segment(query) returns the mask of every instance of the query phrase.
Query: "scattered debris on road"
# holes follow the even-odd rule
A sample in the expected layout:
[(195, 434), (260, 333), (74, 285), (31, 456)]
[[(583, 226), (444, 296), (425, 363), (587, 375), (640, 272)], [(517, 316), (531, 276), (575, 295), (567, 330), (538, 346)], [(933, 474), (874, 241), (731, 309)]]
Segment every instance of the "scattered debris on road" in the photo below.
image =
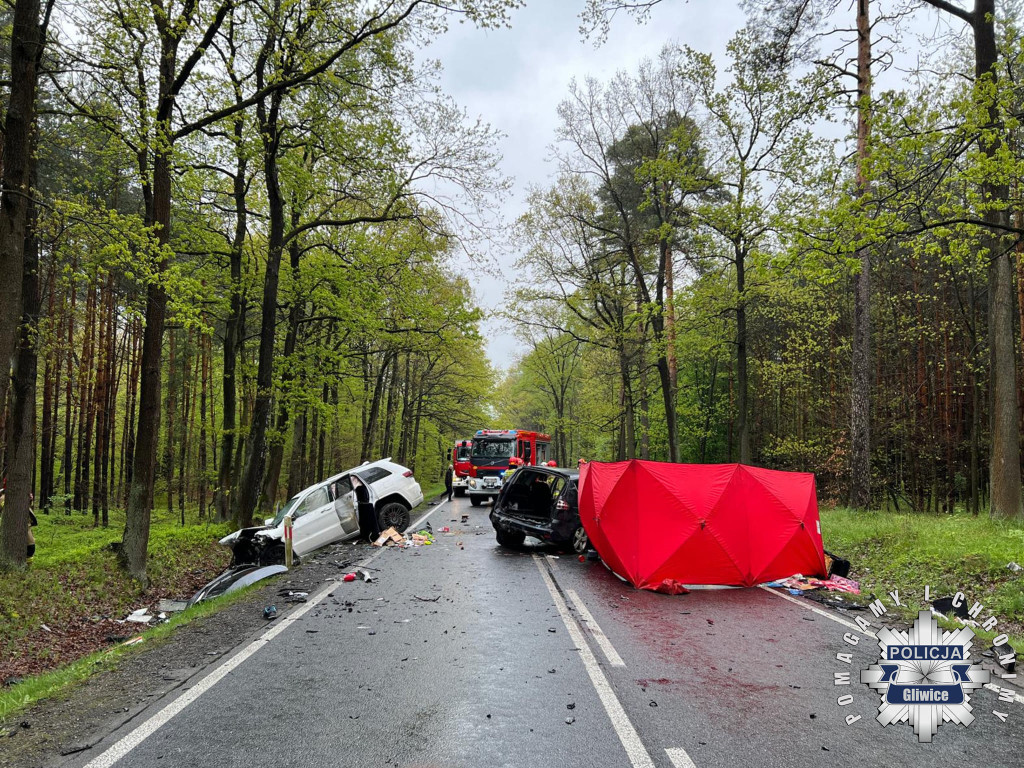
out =
[(826, 571), (830, 576), (833, 575), (845, 578), (849, 576), (851, 565), (850, 561), (840, 557), (826, 550), (824, 551), (825, 557)]
[(1016, 666), (1016, 651), (1007, 643), (997, 645), (993, 645), (992, 649), (995, 653), (997, 663), (1010, 674), (1014, 674)]
[(394, 527), (390, 527), (382, 532), (378, 538), (373, 542), (373, 546), (380, 547), (386, 544), (393, 542), (401, 546), (404, 545), (405, 539)]
[(827, 579), (810, 578), (798, 573), (788, 578), (765, 583), (763, 586), (787, 589), (791, 594), (799, 595), (805, 592), (820, 589), (825, 589), (829, 591), (842, 592), (853, 594), (860, 594), (859, 582), (837, 575), (833, 575)]
[(277, 610), (276, 605), (269, 605), (264, 608), (263, 613), (264, 619), (268, 620), (272, 620), (276, 619), (278, 614)]
[[(406, 548), (431, 545), (435, 543), (434, 536), (428, 523), (426, 527), (416, 532), (403, 535), (393, 528), (388, 528), (373, 542), (373, 546), (379, 547), (392, 546), (399, 548)], [(441, 530), (446, 533), (450, 530), (446, 527)]]

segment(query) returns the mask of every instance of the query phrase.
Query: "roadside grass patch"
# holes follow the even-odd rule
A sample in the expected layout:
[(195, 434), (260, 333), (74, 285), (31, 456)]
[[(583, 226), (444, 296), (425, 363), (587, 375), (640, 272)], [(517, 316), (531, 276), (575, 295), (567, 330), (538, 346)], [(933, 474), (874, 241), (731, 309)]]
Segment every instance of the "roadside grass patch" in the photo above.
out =
[[(981, 621), (993, 614), (1000, 620), (996, 632), (988, 632), (975, 627), (975, 634), (988, 642), (1001, 632), (1007, 632), (1015, 649), (1024, 651), (1024, 571), (1014, 571), (1006, 567), (1012, 561), (1024, 566), (1024, 525), (983, 516), (955, 515), (935, 515), (824, 509), (820, 512), (825, 549), (851, 561), (851, 578), (859, 581), (863, 595), (875, 594), (893, 612), (889, 591), (897, 589), (911, 619), (931, 606), (924, 603), (924, 586), (929, 585), (932, 600), (962, 591), (966, 596), (968, 608), (976, 602), (983, 603)], [(961, 626), (957, 621), (940, 621), (946, 629)]]
[(151, 584), (145, 591), (126, 575), (119, 565), (115, 548), (120, 541), (124, 523), (123, 511), (111, 511), (109, 528), (93, 527), (92, 515), (53, 513), (37, 515), (37, 553), (26, 570), (0, 575), (0, 684), (15, 678), (26, 678), (64, 666), (59, 674), (72, 678), (82, 670), (71, 664), (100, 649), (141, 633), (143, 625), (116, 622), (138, 607), (154, 607), (161, 597), (189, 598), (197, 588), (226, 567), (231, 553), (217, 545), (217, 540), (231, 530), (230, 524), (197, 523), (181, 526), (177, 516), (154, 511), (151, 530), (148, 567)]
[(190, 607), (171, 617), (168, 621), (142, 630), (143, 643), (134, 645), (120, 644), (91, 653), (71, 663), (29, 678), (13, 685), (0, 688), (0, 722), (44, 699), (67, 694), (72, 687), (83, 682), (98, 672), (116, 668), (119, 661), (128, 655), (150, 649), (168, 639), (174, 630), (179, 626), (215, 613), (245, 597), (253, 590), (266, 586), (267, 582), (260, 582)]

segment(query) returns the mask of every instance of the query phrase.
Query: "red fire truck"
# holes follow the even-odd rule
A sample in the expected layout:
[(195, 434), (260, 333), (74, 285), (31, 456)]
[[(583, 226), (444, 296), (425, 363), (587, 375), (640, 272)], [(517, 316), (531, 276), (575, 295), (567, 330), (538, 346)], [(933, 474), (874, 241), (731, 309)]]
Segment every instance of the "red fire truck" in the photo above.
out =
[(508, 430), (478, 430), (473, 438), (470, 459), (471, 466), (468, 482), (468, 495), (473, 506), (478, 506), (487, 498), (496, 498), (502, 486), (504, 474), (509, 466), (509, 459), (516, 455), (526, 465), (546, 463), (552, 454), (549, 435), (532, 431), (512, 429)]
[(453, 469), (453, 488), (455, 496), (464, 496), (467, 488), (472, 465), (470, 460), (473, 442), (468, 439), (456, 441), (453, 448), (448, 450), (448, 459)]

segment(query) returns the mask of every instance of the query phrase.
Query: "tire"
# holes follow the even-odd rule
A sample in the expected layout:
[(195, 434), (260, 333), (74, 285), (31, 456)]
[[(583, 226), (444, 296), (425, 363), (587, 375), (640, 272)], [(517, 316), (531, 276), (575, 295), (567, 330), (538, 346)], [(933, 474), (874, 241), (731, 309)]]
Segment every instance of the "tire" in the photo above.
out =
[(381, 506), (377, 513), (377, 519), (379, 528), (382, 532), (393, 526), (399, 533), (403, 533), (408, 527), (411, 521), (408, 507), (400, 502), (390, 502)]
[(582, 525), (575, 530), (571, 544), (572, 544), (572, 549), (576, 554), (581, 555), (585, 554), (589, 548), (589, 539)]
[(477, 496), (470, 496), (470, 500), (473, 507), (479, 507), (483, 501), (481, 497)]
[(466, 494), (466, 489), (462, 487), (454, 488), (454, 495), (457, 497), (464, 497)]
[(525, 538), (525, 533), (514, 531), (504, 531), (498, 528), (496, 531), (496, 539), (498, 544), (503, 547), (511, 549), (518, 549), (524, 544)]

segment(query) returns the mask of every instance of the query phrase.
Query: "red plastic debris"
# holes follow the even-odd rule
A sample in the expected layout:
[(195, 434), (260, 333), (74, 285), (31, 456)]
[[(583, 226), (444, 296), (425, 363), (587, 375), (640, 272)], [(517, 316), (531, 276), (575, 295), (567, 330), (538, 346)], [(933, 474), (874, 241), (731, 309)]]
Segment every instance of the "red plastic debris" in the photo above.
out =
[(348, 573), (344, 575), (343, 580), (345, 582), (352, 582), (356, 580), (356, 575), (353, 573)]
[(673, 579), (665, 579), (655, 587), (655, 591), (665, 594), (672, 595), (687, 594), (691, 591), (685, 587), (681, 582)]

